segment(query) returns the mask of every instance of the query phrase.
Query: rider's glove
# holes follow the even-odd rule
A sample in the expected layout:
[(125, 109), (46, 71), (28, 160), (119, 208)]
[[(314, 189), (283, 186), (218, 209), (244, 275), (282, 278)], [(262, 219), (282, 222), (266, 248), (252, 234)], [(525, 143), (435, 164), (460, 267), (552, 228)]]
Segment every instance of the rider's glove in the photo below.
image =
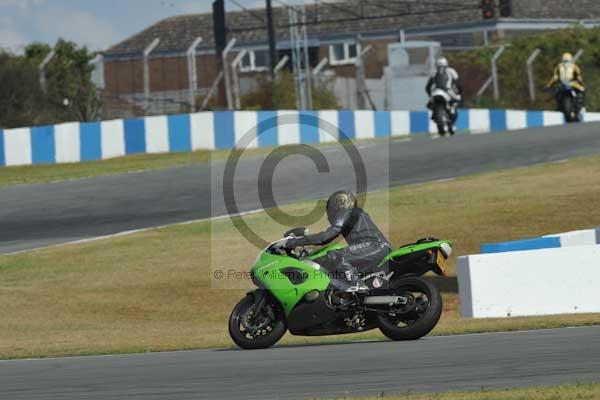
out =
[(293, 249), (297, 247), (297, 246), (295, 243), (295, 239), (288, 239), (283, 242), (280, 243), (280, 247), (282, 248), (289, 249)]

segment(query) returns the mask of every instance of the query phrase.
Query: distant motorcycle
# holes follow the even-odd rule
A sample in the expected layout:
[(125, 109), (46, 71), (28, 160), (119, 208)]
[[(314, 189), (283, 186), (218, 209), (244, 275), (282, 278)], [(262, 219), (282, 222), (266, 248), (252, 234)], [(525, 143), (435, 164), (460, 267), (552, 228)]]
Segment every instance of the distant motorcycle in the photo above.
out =
[(456, 111), (454, 107), (455, 100), (447, 91), (438, 88), (433, 90), (431, 94), (430, 105), (432, 112), (432, 118), (437, 126), (438, 132), (441, 136), (445, 136), (448, 133), (454, 136), (454, 123), (456, 119)]
[(446, 270), (446, 261), (452, 253), (451, 241), (426, 238), (392, 251), (379, 265), (377, 272), (361, 278), (364, 287), (354, 286), (345, 278), (323, 268), (318, 261), (328, 253), (345, 247), (340, 244), (332, 244), (312, 251), (306, 248), (285, 249), (282, 245), (287, 239), (307, 235), (305, 228), (297, 228), (286, 233), (283, 239), (273, 242), (259, 254), (252, 268), (252, 280), (258, 288), (251, 292), (234, 307), (229, 320), (229, 333), (235, 343), (243, 349), (265, 348), (275, 344), (288, 329), (293, 335), (318, 336), (359, 332), (379, 328), (383, 334), (394, 340), (414, 340), (428, 334), (438, 323), (442, 310), (442, 301), (439, 291), (434, 285), (419, 277), (430, 271), (443, 276)]
[(579, 93), (567, 83), (563, 82), (557, 85), (555, 94), (557, 99), (559, 110), (564, 114), (566, 122), (580, 122), (580, 115), (582, 106), (579, 100)]

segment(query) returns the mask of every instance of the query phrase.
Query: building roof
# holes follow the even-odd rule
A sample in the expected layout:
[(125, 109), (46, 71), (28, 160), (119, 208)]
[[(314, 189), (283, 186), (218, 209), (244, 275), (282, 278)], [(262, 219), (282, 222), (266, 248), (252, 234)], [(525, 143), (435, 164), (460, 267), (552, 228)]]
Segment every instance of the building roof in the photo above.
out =
[[(481, 12), (479, 8), (480, 0), (426, 1), (412, 1), (397, 2), (386, 0), (347, 0), (336, 2), (317, 2), (306, 6), (307, 32), (310, 38), (318, 38), (335, 35), (353, 35), (405, 29), (419, 26), (466, 22), (481, 20)], [(186, 51), (197, 37), (204, 38), (200, 48), (214, 48), (212, 13), (173, 16), (160, 21), (137, 34), (113, 46), (104, 52), (105, 56), (114, 57), (139, 55), (156, 38), (160, 38), (160, 43), (153, 53), (180, 53)], [(265, 18), (261, 20), (265, 13), (263, 8), (250, 11), (235, 11), (227, 13), (228, 38), (236, 38), (241, 46), (267, 42)], [(274, 7), (273, 11), (278, 41), (289, 41), (289, 12), (287, 7)]]
[[(398, 32), (403, 29), (410, 31), (422, 27), (431, 27), (450, 26), (458, 24), (484, 26), (500, 21), (482, 21), (480, 0), (316, 0), (306, 7), (307, 31), (309, 39), (323, 39), (362, 34), (371, 35), (381, 32)], [(109, 58), (140, 57), (146, 47), (156, 38), (160, 38), (160, 42), (153, 54), (179, 54), (185, 52), (197, 37), (202, 37), (203, 41), (199, 48), (210, 51), (214, 49), (212, 13), (173, 16), (160, 21), (137, 34), (109, 48), (104, 54)], [(550, 20), (579, 20), (589, 18), (600, 18), (600, 0), (513, 0), (513, 21)], [(265, 9), (255, 9), (247, 11), (235, 11), (227, 13), (228, 39), (236, 37), (238, 45), (247, 46), (267, 43)], [(278, 46), (284, 48), (289, 46), (289, 16), (287, 7), (278, 6), (273, 9)], [(275, 0), (276, 4), (286, 0)]]

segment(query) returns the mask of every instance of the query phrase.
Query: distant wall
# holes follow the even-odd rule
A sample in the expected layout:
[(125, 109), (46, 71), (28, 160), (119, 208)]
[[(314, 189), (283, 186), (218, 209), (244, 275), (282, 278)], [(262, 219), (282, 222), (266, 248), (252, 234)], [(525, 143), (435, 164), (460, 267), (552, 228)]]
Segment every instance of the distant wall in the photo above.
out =
[[(437, 131), (428, 111), (340, 111), (334, 110), (301, 112), (300, 111), (262, 111), (210, 112), (85, 123), (68, 123), (51, 126), (0, 130), (0, 166), (65, 163), (99, 160), (134, 154), (151, 153), (183, 152), (201, 149), (230, 149), (236, 147), (269, 147), (290, 144), (305, 144), (330, 142), (342, 139), (364, 139), (427, 133)], [(473, 109), (460, 111), (456, 129), (472, 133), (483, 133), (562, 124), (564, 119), (560, 113), (549, 111), (529, 111)], [(585, 120), (600, 120), (600, 113), (588, 113)], [(244, 137), (249, 142), (243, 145)]]

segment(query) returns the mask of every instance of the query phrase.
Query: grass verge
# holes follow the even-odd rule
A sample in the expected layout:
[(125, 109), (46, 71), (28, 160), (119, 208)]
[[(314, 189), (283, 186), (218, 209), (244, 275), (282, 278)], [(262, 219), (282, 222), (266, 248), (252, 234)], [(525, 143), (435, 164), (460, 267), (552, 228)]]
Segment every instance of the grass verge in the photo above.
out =
[(466, 392), (456, 392), (420, 394), (411, 394), (411, 393), (389, 397), (385, 395), (376, 397), (364, 397), (352, 398), (355, 400), (372, 400), (384, 398), (390, 400), (571, 400), (575, 399), (582, 400), (596, 400), (600, 399), (600, 384), (578, 384), (574, 385), (568, 385), (545, 387), (521, 388), (498, 390), (486, 390)]
[[(0, 358), (13, 358), (153, 351), (231, 346), (226, 324), (230, 310), (245, 293), (248, 282), (212, 280), (213, 269), (224, 269), (226, 278), (231, 271), (247, 270), (257, 253), (232, 227), (230, 219), (174, 226), (111, 239), (53, 248), (10, 256), (0, 256)], [(384, 225), (388, 222), (388, 236), (396, 246), (427, 236), (453, 239), (457, 255), (475, 253), (482, 242), (509, 240), (600, 225), (597, 212), (600, 206), (600, 157), (595, 156), (565, 162), (472, 176), (451, 181), (408, 186), (369, 195), (368, 210), (377, 222)], [(443, 318), (433, 333), (437, 335), (598, 324), (599, 315), (577, 315), (481, 320), (464, 320), (459, 317), (455, 264), (451, 261), (450, 276), (435, 281), (442, 289), (445, 303)], [(247, 216), (246, 220), (264, 238), (279, 238), (283, 228), (264, 213)], [(309, 343), (383, 337), (374, 331), (359, 335), (319, 338), (285, 337), (283, 343)], [(312, 209), (313, 203), (299, 203), (285, 208), (289, 213), (299, 215)]]

